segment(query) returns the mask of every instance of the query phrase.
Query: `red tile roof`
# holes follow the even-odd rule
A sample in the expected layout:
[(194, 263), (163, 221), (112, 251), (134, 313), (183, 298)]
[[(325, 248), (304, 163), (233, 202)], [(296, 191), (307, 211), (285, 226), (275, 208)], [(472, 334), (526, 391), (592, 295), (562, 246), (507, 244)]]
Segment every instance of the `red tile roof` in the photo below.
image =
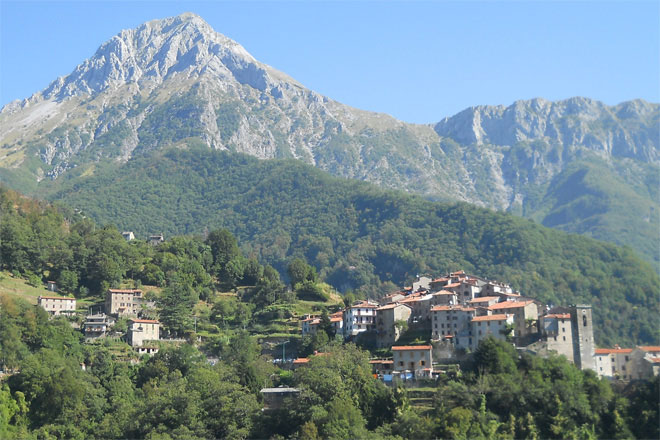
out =
[(310, 359), (308, 358), (297, 358), (299, 359), (295, 359), (293, 362), (294, 366), (296, 364), (303, 364), (308, 363)]
[(451, 292), (446, 290), (441, 290), (432, 294), (433, 295), (453, 295), (457, 294), (455, 292)]
[(432, 349), (432, 345), (420, 345), (416, 346), (392, 346), (392, 350), (394, 351), (411, 350), (427, 350)]
[(542, 317), (545, 319), (570, 319), (570, 314), (568, 313), (564, 313), (566, 314), (549, 314)]
[(136, 323), (150, 323), (159, 324), (159, 321), (157, 320), (138, 319), (130, 319), (129, 321)]
[(39, 298), (46, 299), (64, 300), (68, 300), (75, 301), (76, 299), (77, 298), (65, 297), (46, 296), (39, 296)]
[(489, 309), (494, 310), (517, 308), (519, 308), (524, 307), (534, 302), (531, 300), (528, 301), (507, 301), (495, 304), (489, 306)]
[(331, 317), (330, 320), (330, 322), (339, 322), (343, 321), (343, 318), (341, 317)]
[(387, 310), (397, 308), (395, 307), (402, 305), (397, 303), (391, 303), (393, 304), (389, 304), (382, 306), (381, 306), (376, 309), (377, 311), (382, 310)]
[(448, 288), (458, 287), (462, 284), (460, 283), (451, 283), (453, 284), (449, 284), (443, 287)]
[(431, 308), (431, 311), (448, 311), (452, 309), (450, 306), (444, 305), (438, 305)]
[(621, 353), (630, 353), (634, 350), (632, 349), (627, 349), (615, 348), (613, 349), (606, 348), (602, 349), (595, 349), (595, 354), (602, 355), (606, 354)]
[(479, 316), (472, 318), (472, 322), (479, 321), (500, 321), (505, 320), (509, 317), (505, 314), (496, 314), (498, 315), (493, 315)]
[(660, 346), (640, 346), (639, 348), (644, 351), (649, 352), (660, 352)]

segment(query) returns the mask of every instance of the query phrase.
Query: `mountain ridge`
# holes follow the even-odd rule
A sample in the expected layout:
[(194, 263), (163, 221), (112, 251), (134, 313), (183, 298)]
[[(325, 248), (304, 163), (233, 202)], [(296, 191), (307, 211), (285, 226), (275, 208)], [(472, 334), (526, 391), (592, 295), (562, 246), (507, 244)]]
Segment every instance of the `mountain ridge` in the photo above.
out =
[[(385, 187), (417, 193), (434, 200), (456, 200), (514, 213), (572, 232), (585, 233), (620, 244), (630, 243), (650, 261), (660, 262), (656, 251), (660, 241), (654, 231), (660, 224), (656, 185), (660, 146), (655, 134), (660, 118), (660, 105), (638, 100), (608, 106), (599, 101), (579, 97), (553, 102), (540, 99), (517, 101), (509, 106), (477, 106), (433, 124), (407, 124), (385, 114), (354, 109), (308, 89), (283, 73), (254, 59), (241, 45), (215, 31), (195, 13), (148, 22), (134, 29), (121, 31), (71, 72), (26, 100), (7, 104), (0, 112), (0, 181), (32, 195), (44, 195), (52, 181), (80, 166), (93, 173), (94, 164), (106, 161), (123, 163), (157, 149), (198, 144), (213, 149), (243, 152), (262, 159), (294, 158), (339, 176), (368, 181)], [(574, 179), (580, 186), (575, 189), (559, 183), (590, 169), (594, 179)], [(588, 224), (605, 225), (590, 232)], [(618, 210), (630, 213), (621, 220)], [(641, 209), (641, 216), (632, 213)]]

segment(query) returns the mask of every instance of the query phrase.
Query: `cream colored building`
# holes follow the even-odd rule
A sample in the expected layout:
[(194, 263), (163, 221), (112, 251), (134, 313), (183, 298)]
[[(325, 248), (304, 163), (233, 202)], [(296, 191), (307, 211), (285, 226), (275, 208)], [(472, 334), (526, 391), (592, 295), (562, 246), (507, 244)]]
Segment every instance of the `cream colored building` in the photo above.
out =
[(402, 372), (406, 371), (413, 372), (416, 377), (427, 377), (431, 376), (432, 370), (432, 345), (420, 345), (418, 346), (392, 346), (393, 360), (393, 368), (394, 372)]
[(532, 300), (525, 301), (506, 301), (494, 304), (489, 307), (493, 314), (513, 314), (514, 318), (515, 331), (516, 337), (523, 337), (531, 333), (536, 333), (535, 325), (538, 320), (538, 305)]
[(373, 330), (375, 327), (375, 319), (377, 304), (367, 301), (360, 301), (347, 308), (344, 313), (344, 331), (346, 337), (354, 336), (362, 332)]
[(105, 307), (105, 313), (120, 316), (137, 316), (143, 303), (142, 298), (142, 291), (138, 289), (110, 289), (106, 292)]
[(541, 333), (546, 339), (546, 346), (548, 350), (555, 351), (560, 355), (564, 355), (569, 361), (574, 362), (574, 355), (572, 323), (570, 313), (553, 313), (541, 316)]
[[(472, 336), (468, 339), (467, 344), (462, 344), (469, 346), (471, 350), (476, 350), (482, 340), (491, 337), (498, 340), (506, 340), (507, 327), (513, 324), (514, 320), (513, 315), (501, 314), (495, 315), (474, 316), (470, 322)], [(515, 333), (510, 335), (514, 337)]]
[(440, 305), (431, 308), (432, 318), (432, 339), (436, 340), (450, 338), (459, 338), (463, 337), (468, 338), (471, 336), (470, 331), (471, 331), (469, 323), (476, 313), (476, 309), (471, 307), (453, 306), (444, 306)]
[(51, 315), (55, 316), (63, 314), (71, 314), (75, 312), (76, 308), (76, 299), (74, 298), (61, 297), (47, 296), (38, 296), (38, 305), (40, 306)]
[(127, 342), (132, 346), (142, 346), (145, 341), (159, 341), (159, 321), (155, 320), (135, 319), (128, 320)]

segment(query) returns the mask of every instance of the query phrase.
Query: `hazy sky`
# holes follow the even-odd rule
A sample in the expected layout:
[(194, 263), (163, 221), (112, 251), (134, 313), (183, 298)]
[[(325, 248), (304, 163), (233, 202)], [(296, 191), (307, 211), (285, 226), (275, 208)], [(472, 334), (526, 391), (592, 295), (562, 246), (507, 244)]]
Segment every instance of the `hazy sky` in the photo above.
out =
[(218, 31), (242, 44), (255, 58), (286, 73), (313, 90), (355, 107), (388, 113), (407, 122), (434, 122), (470, 106), (481, 104), (511, 104), (514, 100), (541, 97), (554, 100), (583, 95), (612, 104), (635, 98), (660, 102), (660, 1), (641, 2), (439, 2), (348, 2), (305, 2), (127, 1), (45, 2), (0, 0), (0, 106), (45, 88), (54, 78), (67, 74), (121, 29), (137, 27), (142, 22), (190, 11), (198, 14)]

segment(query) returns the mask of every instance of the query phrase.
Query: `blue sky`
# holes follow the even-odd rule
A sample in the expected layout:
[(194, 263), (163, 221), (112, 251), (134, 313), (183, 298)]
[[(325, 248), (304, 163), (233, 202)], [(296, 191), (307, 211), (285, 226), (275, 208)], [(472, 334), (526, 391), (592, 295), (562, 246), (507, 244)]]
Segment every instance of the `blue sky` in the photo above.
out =
[(75, 66), (94, 53), (98, 46), (122, 29), (136, 27), (142, 22), (190, 11), (199, 14), (219, 32), (241, 43), (254, 57), (290, 75), (308, 87), (341, 102), (363, 109), (388, 113), (404, 121), (424, 123), (433, 122), (476, 104), (511, 104), (514, 100), (541, 97), (554, 100), (583, 95), (612, 104), (635, 98), (660, 102), (660, 2), (530, 2), (404, 2), (385, 1), (349, 2), (301, 2), (129, 1), (45, 2), (0, 0), (0, 106), (45, 88), (54, 78), (70, 73)]

